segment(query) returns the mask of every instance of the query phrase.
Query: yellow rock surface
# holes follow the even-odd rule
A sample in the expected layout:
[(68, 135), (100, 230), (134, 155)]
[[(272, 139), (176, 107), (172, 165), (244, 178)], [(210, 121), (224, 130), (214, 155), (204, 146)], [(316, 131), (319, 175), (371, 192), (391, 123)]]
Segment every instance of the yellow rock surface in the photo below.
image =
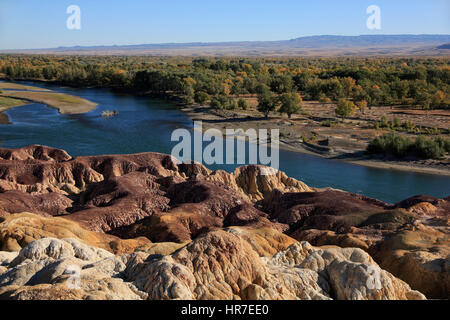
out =
[(70, 238), (78, 239), (85, 244), (105, 249), (116, 254), (133, 252), (138, 247), (144, 246), (152, 243), (147, 239), (142, 237), (137, 239), (123, 240), (115, 236), (89, 231), (84, 229), (77, 223), (63, 218), (57, 217), (48, 218), (28, 213), (19, 213), (10, 215), (1, 219), (0, 228), (0, 251), (18, 251), (22, 248), (36, 239), (49, 238), (65, 239)]

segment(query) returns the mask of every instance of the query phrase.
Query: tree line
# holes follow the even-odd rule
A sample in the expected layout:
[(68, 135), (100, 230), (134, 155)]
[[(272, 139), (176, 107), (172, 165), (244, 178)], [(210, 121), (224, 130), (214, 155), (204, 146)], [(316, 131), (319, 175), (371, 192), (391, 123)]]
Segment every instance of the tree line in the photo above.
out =
[(270, 112), (279, 111), (290, 115), (299, 112), (302, 100), (315, 100), (338, 103), (337, 115), (344, 116), (356, 108), (402, 105), (426, 109), (449, 108), (450, 69), (447, 58), (247, 58), (243, 59), (233, 58), (132, 57), (102, 56), (4, 55), (0, 55), (0, 71), (8, 79), (45, 80), (78, 87), (105, 87), (137, 91), (159, 96), (179, 96), (188, 104), (196, 102), (202, 104), (210, 103), (213, 107), (230, 109), (247, 107), (245, 99), (233, 99), (242, 95), (258, 95), (258, 108), (266, 117)]

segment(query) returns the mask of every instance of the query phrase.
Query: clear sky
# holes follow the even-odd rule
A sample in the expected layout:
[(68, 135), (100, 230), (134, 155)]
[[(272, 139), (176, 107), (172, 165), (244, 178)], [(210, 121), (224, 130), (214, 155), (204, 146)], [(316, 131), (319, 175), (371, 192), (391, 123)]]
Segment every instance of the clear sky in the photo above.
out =
[[(210, 0), (0, 0), (0, 49), (47, 48), (62, 46), (89, 45), (112, 45), (179, 42), (209, 42), (255, 40), (283, 40), (310, 35), (409, 34), (450, 34), (450, 0), (252, 0), (228, 0), (224, 1)], [(65, 22), (69, 16), (65, 11), (69, 5), (78, 5), (81, 9), (81, 30), (68, 30)], [(370, 5), (378, 5), (381, 10), (381, 30), (369, 30), (366, 26), (367, 17), (366, 8)]]

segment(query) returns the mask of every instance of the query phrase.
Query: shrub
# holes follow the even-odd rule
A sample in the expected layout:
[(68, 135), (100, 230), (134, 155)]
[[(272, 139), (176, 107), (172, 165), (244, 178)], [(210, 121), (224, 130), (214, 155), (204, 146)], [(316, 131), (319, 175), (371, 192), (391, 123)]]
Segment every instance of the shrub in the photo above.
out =
[(368, 153), (375, 154), (394, 155), (398, 157), (412, 156), (416, 156), (423, 159), (437, 159), (441, 158), (450, 152), (450, 139), (442, 137), (427, 138), (423, 136), (419, 136), (414, 142), (406, 137), (391, 133), (376, 138), (369, 143), (367, 150)]
[(324, 121), (322, 121), (321, 124), (322, 126), (327, 127), (332, 127), (333, 125), (337, 125), (338, 123), (336, 121), (326, 120)]
[(418, 157), (425, 159), (438, 159), (442, 157), (445, 153), (445, 152), (442, 148), (440, 143), (434, 139), (429, 139), (422, 136), (419, 136), (416, 140), (414, 144), (414, 148), (416, 153)]
[(206, 103), (209, 99), (210, 98), (208, 94), (206, 92), (202, 91), (197, 91), (196, 93), (195, 91), (194, 101), (202, 105)]
[(238, 107), (243, 110), (246, 110), (248, 107), (247, 101), (244, 99), (240, 98), (238, 101)]
[(434, 127), (432, 128), (427, 128), (425, 129), (425, 133), (429, 135), (437, 135), (441, 132), (440, 131), (438, 128)]
[(323, 95), (322, 94), (319, 98), (319, 102), (322, 103), (331, 103), (331, 99), (330, 98)]
[(385, 128), (389, 127), (389, 123), (386, 117), (384, 116), (382, 116), (380, 123), (380, 127)]
[(376, 153), (374, 154), (380, 153), (385, 155), (390, 154), (394, 155), (398, 157), (402, 157), (406, 156), (411, 145), (411, 141), (407, 138), (394, 134), (388, 134), (376, 138), (370, 142), (367, 151), (370, 153)]
[(392, 122), (392, 127), (395, 128), (399, 128), (400, 126), (400, 120), (397, 118), (395, 116)]
[(224, 95), (218, 95), (220, 96), (213, 97), (211, 100), (211, 107), (215, 109), (225, 109), (227, 105), (228, 101), (228, 98)]
[(344, 99), (340, 99), (338, 103), (337, 107), (335, 110), (336, 115), (341, 117), (343, 118), (348, 117), (354, 114), (356, 108), (355, 104), (351, 101)]
[(238, 102), (237, 104), (236, 100), (230, 98), (228, 101), (226, 108), (229, 110), (233, 110), (237, 109), (238, 105)]
[(434, 139), (436, 142), (445, 153), (450, 153), (450, 139), (447, 139), (441, 136), (439, 136)]
[(356, 102), (356, 104), (357, 108), (361, 111), (360, 112), (364, 114), (367, 107), (367, 101), (363, 100), (361, 101)]
[(414, 131), (414, 130), (416, 126), (412, 121), (406, 121), (404, 122), (403, 122), (401, 126), (407, 131), (409, 132)]

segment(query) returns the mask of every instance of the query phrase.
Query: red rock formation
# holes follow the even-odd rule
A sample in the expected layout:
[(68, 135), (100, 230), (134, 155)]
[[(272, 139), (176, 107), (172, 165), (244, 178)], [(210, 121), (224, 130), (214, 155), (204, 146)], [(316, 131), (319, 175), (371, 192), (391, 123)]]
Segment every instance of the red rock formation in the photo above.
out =
[(333, 245), (344, 247), (358, 247), (370, 253), (381, 266), (409, 284), (414, 289), (421, 291), (431, 298), (450, 298), (450, 230), (449, 226), (450, 210), (450, 200), (426, 196), (416, 196), (392, 205), (358, 195), (337, 191), (325, 191), (312, 193), (274, 193), (272, 197), (261, 202), (263, 210), (269, 212), (271, 218), (290, 225), (288, 235), (300, 241), (307, 241), (316, 246)]
[[(281, 231), (298, 240), (306, 240), (315, 245), (332, 245), (361, 248), (371, 254), (381, 266), (432, 298), (448, 298), (450, 285), (449, 270), (450, 198), (442, 199), (424, 196), (416, 196), (393, 205), (359, 195), (333, 190), (314, 190), (281, 172), (264, 175), (265, 168), (260, 166), (246, 166), (239, 168), (232, 174), (221, 171), (212, 172), (200, 164), (177, 164), (171, 156), (155, 153), (146, 153), (130, 155), (113, 155), (71, 158), (65, 151), (39, 146), (32, 146), (15, 150), (0, 148), (0, 218), (19, 212), (30, 212), (45, 217), (60, 216), (69, 222), (74, 222), (91, 231), (110, 234), (131, 240), (143, 236), (154, 242), (173, 242), (184, 243), (221, 227), (244, 226), (256, 231), (245, 236), (249, 243), (267, 233), (260, 230), (274, 229)], [(32, 228), (24, 234), (19, 230), (14, 231), (24, 243), (41, 233)], [(8, 242), (14, 247), (21, 246), (8, 231)], [(27, 230), (27, 226), (19, 225)]]
[(27, 147), (15, 149), (0, 149), (0, 159), (7, 160), (33, 160), (56, 161), (64, 161), (69, 160), (72, 158), (63, 150), (37, 145), (33, 145)]
[(445, 199), (441, 199), (434, 197), (423, 195), (419, 195), (404, 200), (394, 205), (395, 208), (402, 208), (406, 209), (410, 212), (415, 213), (421, 216), (425, 216), (434, 217), (441, 216), (448, 217), (450, 212), (450, 196)]
[(389, 206), (386, 203), (360, 195), (339, 191), (328, 191), (316, 192), (288, 193), (274, 192), (271, 197), (267, 198), (262, 201), (262, 209), (266, 212), (270, 213), (270, 217), (282, 223), (290, 224), (292, 231), (298, 230), (315, 229), (341, 231), (345, 230), (362, 222), (366, 219), (369, 214), (382, 211)]
[(32, 211), (43, 216), (56, 216), (65, 213), (67, 209), (71, 207), (73, 202), (71, 199), (58, 193), (31, 194), (20, 191), (13, 190), (0, 193), (0, 217), (5, 216), (9, 214), (28, 211)]
[[(268, 216), (254, 207), (250, 201), (254, 194), (270, 193), (273, 186), (295, 188), (304, 185), (279, 173), (276, 177), (259, 178), (262, 191), (252, 185), (252, 197), (242, 191), (250, 188), (242, 183), (237, 184), (235, 175), (222, 172), (211, 172), (202, 165), (194, 164), (182, 164), (178, 166), (171, 156), (154, 153), (123, 155), (70, 158), (64, 151), (40, 146), (32, 146), (18, 150), (0, 149), (0, 215), (26, 211), (46, 216), (62, 215), (66, 218), (80, 223), (89, 230), (101, 232), (110, 232), (128, 238), (142, 235), (156, 241), (185, 241), (212, 227), (219, 227), (231, 225), (244, 225)], [(250, 181), (254, 181), (257, 170), (246, 170), (252, 172)], [(238, 171), (238, 180), (242, 181), (243, 173)], [(266, 180), (272, 183), (261, 183)], [(281, 180), (277, 182), (278, 175)]]

